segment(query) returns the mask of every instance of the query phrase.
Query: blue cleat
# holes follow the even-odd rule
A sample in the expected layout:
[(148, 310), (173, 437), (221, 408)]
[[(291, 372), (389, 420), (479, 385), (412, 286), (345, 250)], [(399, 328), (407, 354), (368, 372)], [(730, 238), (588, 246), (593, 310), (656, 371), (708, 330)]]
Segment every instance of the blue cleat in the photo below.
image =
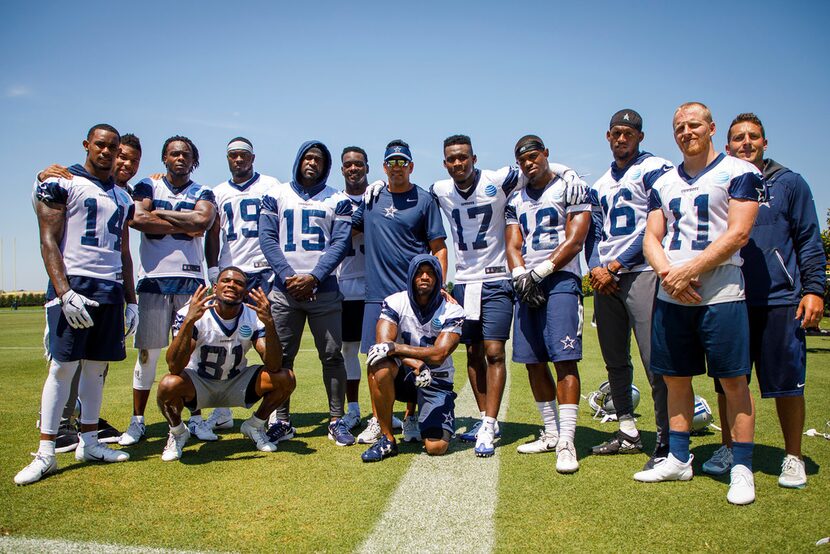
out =
[[(483, 420), (478, 420), (470, 429), (465, 432), (458, 435), (458, 438), (463, 441), (470, 442), (477, 442), (477, 436), (483, 424)], [(497, 420), (494, 427), (495, 431), (494, 437), (497, 438), (501, 437), (500, 428)]]
[(295, 437), (296, 429), (291, 425), (290, 421), (281, 420), (277, 420), (274, 424), (270, 426), (266, 433), (271, 442), (275, 444)]
[(363, 462), (378, 462), (389, 457), (393, 457), (398, 455), (398, 449), (397, 444), (389, 440), (385, 435), (381, 435), (381, 437), (362, 454), (361, 458)]
[(350, 446), (355, 444), (355, 438), (351, 433), (346, 422), (342, 418), (330, 423), (328, 429), (328, 437), (330, 440), (334, 440), (337, 446)]

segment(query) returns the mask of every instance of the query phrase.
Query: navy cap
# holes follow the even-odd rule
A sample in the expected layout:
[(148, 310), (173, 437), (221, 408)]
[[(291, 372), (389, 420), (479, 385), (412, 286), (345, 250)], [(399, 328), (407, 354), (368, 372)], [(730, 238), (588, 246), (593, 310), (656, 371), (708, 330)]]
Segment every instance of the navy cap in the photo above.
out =
[(611, 119), (609, 129), (619, 125), (629, 126), (641, 132), (642, 130), (642, 118), (639, 113), (634, 110), (628, 109), (623, 109), (614, 114)]
[(392, 158), (402, 158), (406, 160), (412, 162), (412, 157), (411, 152), (408, 146), (402, 145), (393, 145), (386, 148), (384, 155), (384, 162)]

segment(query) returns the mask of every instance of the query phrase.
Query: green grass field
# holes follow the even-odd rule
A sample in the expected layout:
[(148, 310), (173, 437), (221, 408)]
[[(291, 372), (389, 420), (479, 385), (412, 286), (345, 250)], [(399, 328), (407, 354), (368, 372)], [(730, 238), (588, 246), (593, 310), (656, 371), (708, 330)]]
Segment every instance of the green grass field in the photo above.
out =
[[(168, 429), (153, 402), (148, 408), (148, 440), (129, 450), (133, 459), (126, 464), (100, 465), (75, 462), (73, 454), (58, 454), (59, 473), (29, 487), (14, 487), (11, 477), (28, 462), (38, 443), (35, 427), (45, 369), (40, 347), (43, 318), (41, 310), (0, 311), (0, 488), (0, 535), (20, 536), (192, 550), (235, 551), (351, 551), (360, 546), (373, 529), (397, 485), (421, 448), (403, 445), (401, 455), (379, 464), (363, 465), (358, 457), (365, 447), (337, 448), (325, 437), (326, 405), (317, 358), (308, 331), (296, 367), (298, 387), (292, 401), (293, 421), (299, 432), (297, 439), (283, 443), (276, 454), (259, 453), (237, 430), (245, 410), (235, 409), (237, 427), (215, 443), (189, 442), (181, 463), (162, 463), (160, 457)], [(599, 458), (586, 453), (616, 428), (614, 423), (601, 424), (591, 418), (585, 403), (581, 406), (576, 439), (582, 469), (569, 477), (555, 473), (555, 455), (519, 456), (514, 447), (536, 435), (540, 422), (522, 366), (512, 366), (509, 409), (499, 445), (499, 482), (481, 484), (499, 490), (495, 519), (495, 550), (662, 552), (679, 551), (803, 551), (830, 533), (830, 481), (822, 467), (830, 463), (830, 440), (804, 437), (809, 485), (799, 492), (776, 486), (783, 448), (772, 401), (759, 401), (755, 456), (756, 502), (748, 507), (732, 507), (725, 501), (728, 479), (704, 476), (699, 466), (715, 449), (720, 435), (713, 433), (693, 438), (696, 477), (689, 483), (639, 484), (630, 478), (646, 461), (646, 455)], [(830, 416), (830, 338), (808, 338), (807, 428), (823, 429)], [(128, 350), (128, 360), (110, 367), (102, 416), (123, 430), (131, 412), (130, 386), (135, 350)], [(585, 325), (585, 357), (581, 365), (584, 395), (605, 379), (594, 328)], [(653, 422), (645, 377), (641, 369), (636, 372), (636, 383), (644, 393), (638, 412), (648, 449), (653, 446)], [(696, 391), (715, 405), (711, 381), (699, 377)], [(363, 414), (370, 411), (365, 381), (360, 395)], [(457, 371), (457, 391), (466, 385), (465, 370)], [(465, 368), (463, 354), (456, 354), (456, 368)], [(586, 299), (586, 321), (590, 321), (592, 301)], [(479, 464), (493, 463), (496, 459), (480, 459)], [(430, 517), (403, 513), (399, 517)]]

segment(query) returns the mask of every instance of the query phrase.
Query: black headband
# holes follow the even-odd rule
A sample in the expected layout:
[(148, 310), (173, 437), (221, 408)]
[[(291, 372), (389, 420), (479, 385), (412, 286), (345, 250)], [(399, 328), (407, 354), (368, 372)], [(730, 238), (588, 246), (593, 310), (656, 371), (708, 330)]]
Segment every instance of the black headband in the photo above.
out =
[(515, 148), (515, 157), (517, 158), (521, 157), (525, 153), (530, 151), (539, 150), (545, 150), (545, 146), (541, 141), (537, 140), (530, 140)]

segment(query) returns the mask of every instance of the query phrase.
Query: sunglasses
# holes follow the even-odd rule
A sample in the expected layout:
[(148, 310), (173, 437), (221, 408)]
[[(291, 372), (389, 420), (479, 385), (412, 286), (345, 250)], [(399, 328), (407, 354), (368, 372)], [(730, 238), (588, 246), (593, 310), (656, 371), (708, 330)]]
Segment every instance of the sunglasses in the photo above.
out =
[(399, 167), (407, 167), (410, 163), (410, 161), (403, 159), (390, 159), (385, 162), (386, 165), (390, 167), (398, 166)]

